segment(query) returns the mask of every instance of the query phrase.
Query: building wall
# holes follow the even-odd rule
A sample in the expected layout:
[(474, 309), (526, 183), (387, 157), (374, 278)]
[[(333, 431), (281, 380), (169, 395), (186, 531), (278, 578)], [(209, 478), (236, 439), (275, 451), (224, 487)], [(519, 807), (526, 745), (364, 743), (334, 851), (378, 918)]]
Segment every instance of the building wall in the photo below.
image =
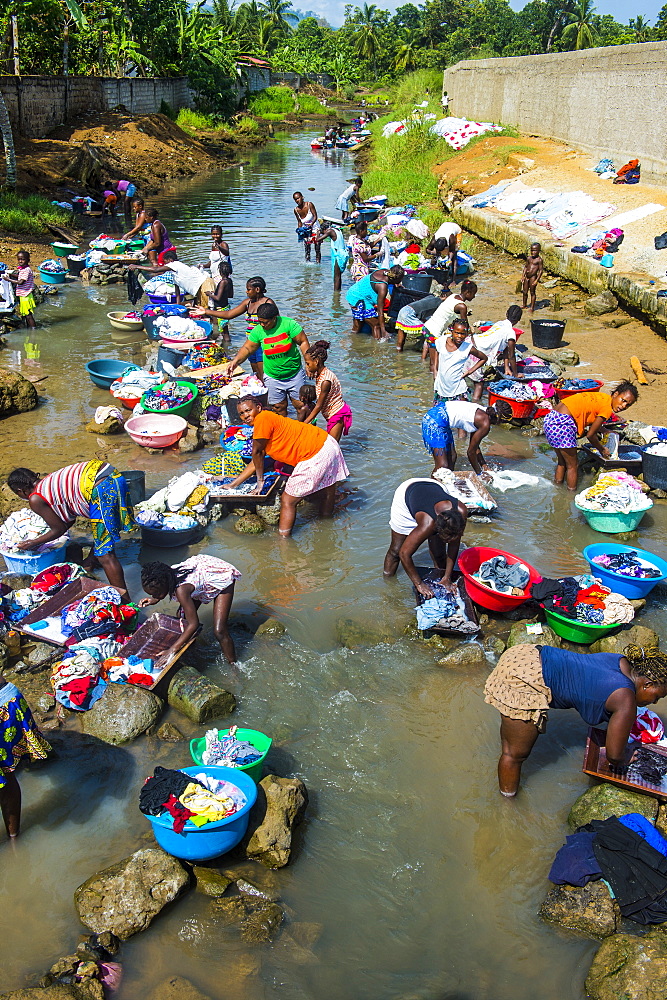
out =
[(644, 172), (663, 177), (667, 168), (667, 131), (664, 126), (664, 116), (667, 105), (667, 42), (649, 42), (544, 55), (462, 61), (444, 72), (444, 89), (449, 94), (451, 113), (479, 121), (490, 121), (515, 126), (524, 132), (562, 140), (587, 150), (597, 156), (609, 155), (618, 166), (632, 158), (640, 159)]
[(187, 78), (110, 78), (69, 76), (65, 77), (31, 77), (1, 76), (0, 91), (5, 101), (13, 128), (27, 137), (42, 137), (59, 125), (81, 114), (98, 111), (112, 110), (122, 104), (130, 113), (145, 114), (159, 111), (163, 99), (174, 109), (194, 106)]

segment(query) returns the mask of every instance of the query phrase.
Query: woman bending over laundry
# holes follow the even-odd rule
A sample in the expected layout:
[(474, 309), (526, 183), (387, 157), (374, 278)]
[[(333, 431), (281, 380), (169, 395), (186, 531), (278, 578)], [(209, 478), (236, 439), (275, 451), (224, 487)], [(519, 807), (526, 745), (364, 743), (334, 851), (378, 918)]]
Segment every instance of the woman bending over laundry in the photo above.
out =
[(112, 466), (102, 461), (91, 461), (68, 466), (43, 477), (26, 468), (16, 468), (8, 475), (7, 484), (15, 494), (28, 502), (31, 509), (47, 523), (49, 529), (37, 538), (19, 543), (18, 548), (23, 551), (31, 551), (64, 535), (78, 517), (85, 517), (91, 521), (94, 543), (90, 559), (92, 566), (99, 561), (111, 586), (121, 590), (127, 590), (123, 569), (115, 553), (115, 545), (120, 539), (120, 533), (133, 528), (132, 511), (127, 498), (127, 484), (124, 476)]
[(422, 435), (424, 444), (427, 450), (432, 452), (434, 460), (434, 472), (440, 468), (454, 469), (457, 455), (452, 433), (452, 429), (460, 429), (470, 434), (467, 456), (474, 472), (486, 478), (491, 478), (486, 469), (486, 462), (481, 451), (481, 443), (489, 433), (492, 426), (503, 420), (511, 420), (512, 412), (509, 403), (499, 399), (494, 406), (483, 407), (475, 403), (451, 399), (437, 404), (427, 411), (422, 420)]
[(499, 788), (502, 795), (512, 798), (518, 792), (522, 763), (528, 758), (539, 734), (545, 731), (549, 708), (575, 709), (589, 726), (607, 725), (605, 742), (607, 762), (619, 772), (627, 767), (627, 742), (639, 708), (650, 705), (667, 696), (667, 657), (655, 647), (627, 646), (624, 656), (608, 653), (580, 654), (549, 646), (522, 644), (513, 647), (502, 654), (486, 682), (484, 699), (501, 713), (501, 754), (498, 765)]
[(232, 564), (210, 555), (198, 554), (172, 567), (158, 561), (147, 564), (142, 569), (141, 579), (143, 588), (149, 596), (138, 603), (140, 607), (152, 606), (167, 598), (176, 599), (180, 605), (180, 615), (185, 618), (186, 624), (181, 635), (169, 651), (173, 654), (186, 644), (196, 633), (200, 626), (198, 608), (203, 603), (213, 603), (213, 615), (214, 633), (228, 662), (233, 665), (237, 659), (234, 644), (228, 629), (228, 619), (233, 599), (235, 582), (242, 575)]
[(638, 400), (638, 389), (631, 383), (623, 380), (611, 395), (601, 392), (582, 392), (568, 397), (559, 403), (544, 419), (544, 431), (546, 439), (556, 452), (557, 462), (555, 473), (555, 483), (561, 484), (566, 480), (568, 489), (576, 490), (578, 474), (577, 451), (577, 438), (586, 434), (588, 440), (593, 447), (599, 450), (604, 458), (609, 458), (609, 452), (601, 444), (598, 434), (603, 424), (615, 413), (623, 412)]

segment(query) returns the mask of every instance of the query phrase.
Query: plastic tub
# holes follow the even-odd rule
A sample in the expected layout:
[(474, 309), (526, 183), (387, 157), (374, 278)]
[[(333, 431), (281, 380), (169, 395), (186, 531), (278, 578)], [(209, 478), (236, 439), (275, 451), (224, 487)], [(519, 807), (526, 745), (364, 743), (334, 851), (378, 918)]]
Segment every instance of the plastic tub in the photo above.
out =
[(380, 213), (380, 208), (360, 208), (358, 211), (358, 217), (359, 221), (371, 222), (376, 220)]
[(653, 489), (667, 490), (667, 456), (654, 454), (647, 448), (643, 453), (642, 469), (645, 482)]
[(190, 821), (186, 822), (183, 833), (178, 834), (173, 831), (173, 817), (167, 813), (163, 816), (146, 816), (153, 828), (153, 833), (159, 845), (169, 854), (188, 861), (201, 861), (210, 860), (228, 852), (240, 842), (247, 830), (249, 819), (249, 813), (257, 798), (257, 789), (254, 781), (239, 769), (209, 765), (197, 765), (180, 768), (184, 773), (193, 776), (202, 772), (217, 779), (226, 780), (238, 787), (247, 799), (244, 807), (227, 818), (198, 828)]
[(74, 260), (70, 257), (67, 257), (68, 273), (73, 276), (79, 276), (86, 267), (86, 263), (85, 259), (81, 260)]
[(141, 526), (142, 543), (158, 548), (172, 548), (192, 544), (202, 538), (207, 528), (198, 523), (196, 526), (178, 530), (147, 527)]
[(113, 397), (115, 403), (121, 403), (126, 409), (133, 410), (139, 402), (141, 396), (145, 390), (143, 387), (138, 387), (140, 394), (132, 397), (126, 397), (115, 395)]
[(145, 447), (162, 448), (169, 447), (174, 444), (181, 438), (187, 427), (187, 422), (180, 416), (164, 414), (146, 414), (130, 418), (124, 425), (126, 431), (135, 443)]
[(50, 244), (55, 256), (61, 258), (77, 252), (80, 248), (76, 245), (68, 243), (55, 242)]
[(0, 553), (6, 564), (8, 572), (33, 575), (50, 566), (63, 562), (65, 558), (65, 552), (69, 539), (68, 535), (59, 545), (53, 547), (42, 553), (25, 553), (7, 554), (0, 549)]
[(132, 506), (145, 501), (145, 472), (140, 470), (129, 470), (120, 472), (125, 479), (127, 487), (127, 495), (128, 503)]
[(561, 400), (574, 395), (584, 392), (596, 392), (600, 390), (604, 384), (604, 382), (600, 380), (590, 380), (596, 382), (596, 387), (593, 389), (573, 389), (565, 390), (563, 389), (557, 390), (557, 395)]
[(144, 401), (149, 390), (141, 396), (141, 404), (145, 412), (149, 414), (154, 413), (156, 414), (177, 415), (184, 417), (188, 415), (194, 404), (199, 394), (199, 392), (195, 384), (187, 380), (181, 379), (174, 379), (175, 384), (182, 386), (189, 387), (193, 393), (192, 398), (174, 407), (166, 409), (153, 409)]
[(572, 642), (587, 645), (620, 628), (622, 623), (616, 623), (609, 625), (596, 625), (577, 621), (557, 613), (544, 607), (547, 623), (560, 637)]
[(558, 347), (562, 344), (562, 339), (566, 324), (566, 321), (532, 319), (531, 323), (532, 339), (534, 346), (544, 349), (553, 349)]
[[(237, 728), (236, 735), (239, 740), (248, 742), (260, 752), (261, 756), (256, 762), (233, 769), (244, 772), (258, 785), (261, 777), (263, 762), (272, 744), (272, 739), (261, 732), (251, 729)], [(190, 741), (190, 751), (193, 761), (198, 764), (202, 763), (202, 753), (205, 749), (206, 743), (205, 738), (195, 738)], [(229, 729), (218, 730), (218, 738), (229, 735)]]
[(127, 362), (121, 361), (114, 359), (99, 359), (86, 364), (86, 370), (94, 384), (99, 387), (105, 389), (110, 389), (113, 382), (120, 378), (123, 373), (129, 366)]
[[(231, 426), (239, 426), (243, 424), (238, 412), (238, 405), (240, 401), (240, 397), (228, 397), (224, 402), (225, 409)], [(268, 398), (268, 390), (267, 392), (253, 397), (259, 403), (263, 406), (267, 406)]]
[(145, 293), (150, 301), (153, 305), (159, 305), (175, 303), (176, 301), (176, 293), (170, 294), (166, 296), (153, 295), (149, 293)]
[[(590, 565), (592, 574), (601, 579), (603, 583), (613, 591), (630, 599), (644, 599), (656, 585), (667, 579), (667, 562), (654, 554), (645, 550), (634, 547), (612, 543), (595, 543), (585, 547), (582, 554)], [(626, 576), (599, 565), (593, 561), (593, 557), (605, 554), (610, 555), (634, 551), (639, 558), (651, 563), (662, 575), (658, 577), (644, 579)]]
[(158, 349), (157, 361), (156, 365), (158, 372), (163, 372), (170, 374), (164, 367), (165, 362), (176, 369), (182, 365), (183, 359), (188, 351), (186, 348), (179, 350), (174, 347), (162, 344)]
[(106, 313), (112, 327), (122, 331), (137, 331), (143, 329), (143, 323), (141, 319), (126, 319), (123, 310)]
[(41, 280), (46, 284), (64, 284), (68, 272), (55, 273), (44, 271), (40, 266), (39, 271)]
[(415, 272), (413, 273), (406, 273), (403, 278), (401, 284), (402, 288), (411, 291), (418, 291), (428, 296), (433, 278), (428, 274)]
[[(512, 610), (526, 601), (530, 596), (532, 585), (542, 580), (542, 576), (524, 560), (510, 553), (495, 548), (477, 546), (466, 549), (460, 553), (458, 560), (458, 567), (464, 577), (468, 594), (474, 602), (489, 610), (502, 612)], [(502, 594), (486, 586), (472, 577), (481, 564), (494, 556), (504, 556), (510, 564), (523, 563), (529, 570), (529, 583), (523, 595)]]
[(519, 419), (525, 419), (531, 417), (536, 406), (535, 401), (521, 401), (499, 395), (492, 392), (489, 387), (488, 397), (489, 401), (489, 405), (493, 405), (497, 400), (501, 400), (509, 404), (514, 418)]
[(599, 512), (586, 510), (578, 505), (575, 500), (575, 507), (581, 512), (592, 529), (600, 532), (614, 534), (634, 530), (640, 523), (646, 513), (653, 506), (640, 511), (633, 511), (626, 514), (610, 512)]

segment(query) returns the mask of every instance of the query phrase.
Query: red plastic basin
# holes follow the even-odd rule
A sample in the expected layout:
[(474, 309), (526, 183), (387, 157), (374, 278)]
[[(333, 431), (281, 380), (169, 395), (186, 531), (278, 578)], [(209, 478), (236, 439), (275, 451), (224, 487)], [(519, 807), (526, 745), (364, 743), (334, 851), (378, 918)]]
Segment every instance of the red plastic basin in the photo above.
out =
[(600, 391), (605, 382), (598, 380), (592, 380), (596, 381), (597, 385), (595, 389), (583, 389), (557, 390), (557, 395), (560, 400), (564, 399), (570, 396), (578, 394), (582, 392), (591, 392)]
[[(522, 604), (529, 598), (533, 584), (540, 582), (542, 577), (526, 560), (505, 551), (489, 547), (478, 546), (465, 549), (460, 554), (458, 560), (458, 566), (464, 577), (468, 593), (473, 601), (488, 610), (503, 612), (508, 611)], [(502, 594), (485, 585), (472, 577), (482, 563), (496, 556), (504, 556), (509, 564), (521, 563), (528, 568), (530, 575), (529, 582), (523, 596), (516, 595)]]
[(489, 405), (493, 405), (498, 400), (502, 400), (510, 405), (513, 417), (520, 419), (524, 419), (529, 417), (533, 414), (536, 404), (534, 400), (530, 401), (521, 401), (495, 394), (489, 389)]

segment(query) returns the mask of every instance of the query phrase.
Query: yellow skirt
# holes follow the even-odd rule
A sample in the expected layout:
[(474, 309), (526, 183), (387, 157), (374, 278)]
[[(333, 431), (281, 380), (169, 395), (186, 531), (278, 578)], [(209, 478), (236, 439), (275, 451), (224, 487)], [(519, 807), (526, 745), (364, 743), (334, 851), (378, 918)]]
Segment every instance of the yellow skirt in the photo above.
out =
[(25, 296), (17, 296), (18, 306), (18, 313), (21, 317), (26, 316), (34, 312), (36, 305), (33, 293), (32, 292)]

